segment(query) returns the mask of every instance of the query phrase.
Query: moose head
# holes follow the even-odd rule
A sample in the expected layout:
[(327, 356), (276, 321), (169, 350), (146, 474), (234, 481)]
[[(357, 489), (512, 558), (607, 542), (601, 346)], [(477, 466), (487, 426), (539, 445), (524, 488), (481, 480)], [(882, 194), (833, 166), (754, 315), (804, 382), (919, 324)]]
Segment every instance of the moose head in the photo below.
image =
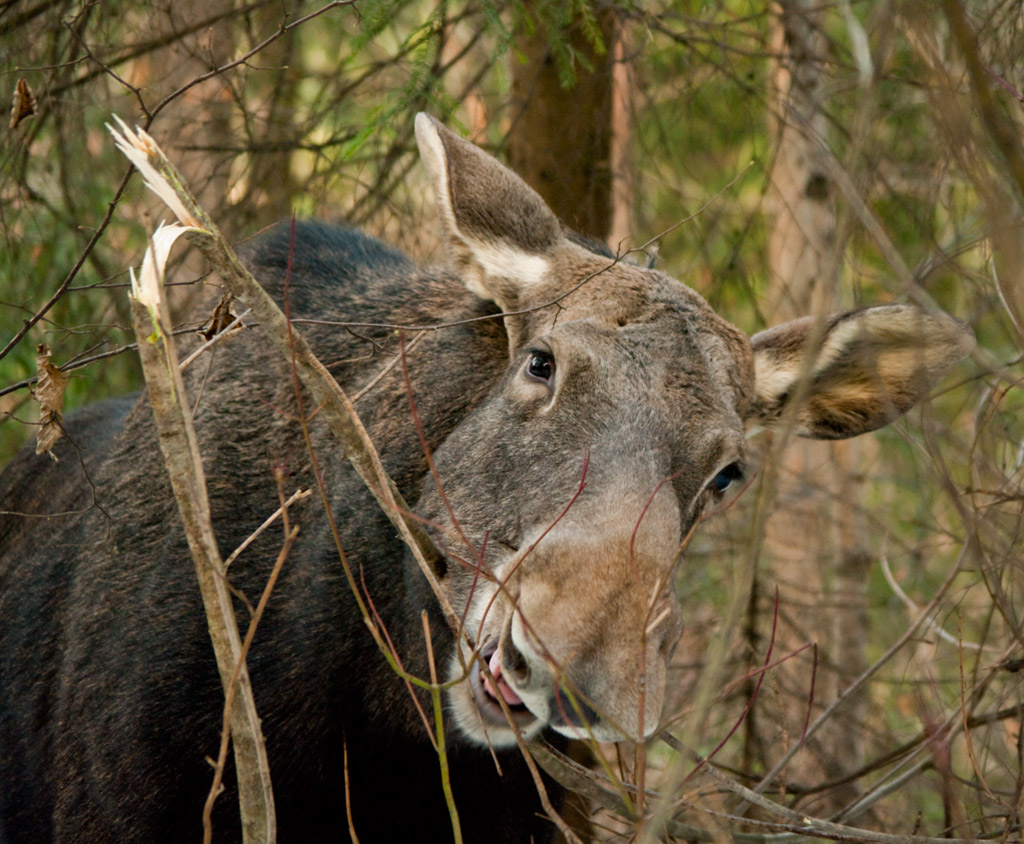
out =
[(970, 330), (949, 316), (903, 305), (880, 306), (788, 323), (749, 337), (715, 313), (697, 293), (667, 274), (589, 248), (562, 226), (540, 197), (510, 170), (422, 113), (416, 120), (417, 140), (431, 183), (450, 261), (467, 288), (501, 308), (508, 339), (508, 367), (485, 401), (461, 421), (433, 456), (436, 472), (425, 480), (419, 506), (449, 562), (442, 585), (455, 610), (464, 614), (467, 636), (456, 648), (450, 662), (450, 700), (458, 726), (472, 739), (505, 747), (515, 740), (507, 715), (529, 736), (547, 725), (564, 735), (608, 741), (649, 736), (657, 729), (665, 694), (667, 665), (683, 627), (672, 579), (684, 540), (704, 510), (744, 476), (745, 431), (752, 425), (788, 424), (801, 436), (823, 439), (849, 438), (885, 425), (917, 403), (974, 344)]

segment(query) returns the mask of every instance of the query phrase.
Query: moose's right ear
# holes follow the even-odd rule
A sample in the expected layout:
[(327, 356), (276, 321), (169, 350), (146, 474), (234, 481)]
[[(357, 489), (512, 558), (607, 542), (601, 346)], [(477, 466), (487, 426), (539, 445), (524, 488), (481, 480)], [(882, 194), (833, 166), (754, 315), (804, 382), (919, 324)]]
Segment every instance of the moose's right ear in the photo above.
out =
[(504, 310), (514, 310), (526, 290), (541, 284), (548, 271), (547, 255), (562, 238), (561, 227), (557, 219), (538, 194), (515, 174), (471, 143), (461, 139), (427, 114), (419, 113), (415, 120), (415, 131), (422, 159), (430, 177), (436, 204), (441, 218), (449, 257), (466, 285), (481, 297), (495, 301)]

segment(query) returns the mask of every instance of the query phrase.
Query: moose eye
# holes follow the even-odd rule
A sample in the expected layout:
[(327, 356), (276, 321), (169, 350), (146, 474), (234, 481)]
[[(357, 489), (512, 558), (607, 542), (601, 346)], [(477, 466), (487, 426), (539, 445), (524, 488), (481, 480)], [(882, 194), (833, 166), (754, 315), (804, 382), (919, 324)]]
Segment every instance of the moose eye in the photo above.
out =
[(539, 350), (532, 350), (527, 364), (526, 371), (528, 375), (532, 378), (543, 381), (550, 381), (554, 374), (555, 370), (555, 365), (554, 360), (551, 354), (547, 352)]
[(721, 495), (725, 493), (734, 482), (743, 478), (743, 468), (741, 464), (737, 463), (731, 463), (722, 469), (710, 482), (709, 487), (716, 495)]

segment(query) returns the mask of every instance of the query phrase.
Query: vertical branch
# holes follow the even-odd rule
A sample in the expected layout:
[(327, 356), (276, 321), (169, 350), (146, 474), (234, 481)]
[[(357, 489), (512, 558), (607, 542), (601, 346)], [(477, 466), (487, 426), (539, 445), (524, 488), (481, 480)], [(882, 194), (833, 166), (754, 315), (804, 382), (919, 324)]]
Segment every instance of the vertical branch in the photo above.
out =
[[(131, 299), (132, 318), (139, 343), (139, 351), (161, 447), (195, 567), (225, 696), (231, 701), (230, 721), (236, 766), (244, 842), (275, 842), (276, 824), (269, 767), (260, 724), (243, 655), (243, 649), (212, 526), (201, 456), (187, 403), (174, 343), (169, 331), (165, 303), (159, 298), (145, 302), (140, 298)], [(237, 694), (232, 694), (232, 678), (237, 669)]]
[[(782, 635), (781, 647), (789, 651), (810, 639), (820, 642), (825, 664), (842, 667), (819, 673), (817, 695), (826, 702), (835, 699), (840, 691), (865, 665), (864, 614), (867, 555), (862, 546), (864, 531), (859, 504), (863, 497), (858, 467), (862, 460), (860, 443), (789, 442), (779, 468), (776, 494), (786, 510), (767, 523), (764, 548), (775, 578), (783, 585), (783, 608), (802, 619), (805, 626)], [(826, 145), (827, 122), (824, 99), (825, 76), (821, 10), (810, 0), (781, 0), (776, 4), (774, 90), (777, 151), (770, 177), (774, 214), (768, 245), (768, 261), (773, 284), (771, 317), (780, 322), (810, 313), (819, 320), (837, 308), (841, 242), (837, 235), (831, 155)], [(838, 722), (821, 738), (817, 761), (827, 779), (838, 779), (861, 760), (864, 746), (856, 729), (846, 729)], [(788, 703), (807, 687), (808, 663), (799, 661), (781, 668), (778, 676)], [(756, 745), (767, 746), (753, 716), (746, 726)], [(802, 769), (801, 778), (820, 778), (820, 773)], [(838, 808), (850, 795), (833, 794)], [(789, 736), (800, 735), (796, 723), (788, 725)], [(852, 716), (845, 724), (860, 721)]]
[[(976, 150), (985, 148), (978, 142), (984, 134), (999, 153), (990, 157), (995, 171), (976, 166), (972, 175), (979, 188), (990, 226), (993, 245), (992, 274), (997, 293), (1016, 330), (1019, 344), (1024, 348), (1024, 248), (1021, 237), (1020, 208), (1024, 198), (1024, 153), (1021, 149), (1018, 127), (1000, 112), (991, 90), (994, 83), (993, 75), (980, 56), (978, 40), (960, 0), (943, 0), (942, 5), (951, 36), (963, 60), (973, 96), (970, 108), (980, 119), (980, 127), (976, 130), (973, 115), (962, 114), (957, 107), (939, 112), (955, 145), (963, 144), (972, 158), (977, 158)], [(948, 67), (933, 62), (933, 72), (947, 89), (953, 89)]]
[(971, 91), (985, 131), (998, 150), (1002, 160), (1004, 173), (1009, 174), (1008, 182), (1018, 203), (1024, 201), (1024, 152), (1021, 148), (1018, 128), (1000, 114), (991, 91), (992, 79), (980, 56), (977, 37), (969, 22), (966, 11), (961, 0), (943, 0), (942, 8), (949, 25), (949, 31), (963, 58), (970, 81)]
[(824, 140), (827, 127), (822, 99), (824, 39), (820, 35), (813, 2), (806, 0), (787, 0), (775, 5), (774, 52), (779, 58), (772, 72), (776, 153), (769, 179), (776, 210), (768, 242), (768, 264), (774, 283), (772, 312), (779, 319), (790, 319), (810, 313), (819, 314), (832, 310), (837, 279), (830, 265), (831, 243), (836, 229)]
[[(246, 664), (246, 660), (256, 632), (286, 559), (299, 532), (298, 526), (291, 526), (288, 515), (290, 503), (310, 493), (299, 491), (286, 502), (283, 489), (284, 475), (282, 469), (276, 468), (275, 474), (281, 506), (278, 511), (282, 518), (284, 538), (282, 545), (256, 608), (252, 613), (240, 654), (236, 663), (226, 692), (222, 742), (215, 768), (215, 776), (209, 792), (203, 814), (204, 844), (210, 844), (212, 833), (212, 811), (214, 802), (220, 791), (226, 760), (228, 739), (231, 733), (231, 715), (239, 688), (238, 679)], [(223, 573), (217, 580), (224, 581)], [(227, 569), (223, 565), (222, 572)]]

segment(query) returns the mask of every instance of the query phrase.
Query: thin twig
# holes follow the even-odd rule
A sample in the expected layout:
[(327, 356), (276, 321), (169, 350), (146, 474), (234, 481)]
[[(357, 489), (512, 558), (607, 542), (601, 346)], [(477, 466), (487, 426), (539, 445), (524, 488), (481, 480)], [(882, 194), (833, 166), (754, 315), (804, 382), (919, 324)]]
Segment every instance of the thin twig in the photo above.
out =
[(272, 514), (233, 551), (224, 562), (225, 573), (230, 566), (252, 542), (279, 518), (281, 517), (287, 507), (298, 501), (309, 497), (313, 492), (309, 489), (303, 490), (299, 489), (290, 496), (287, 501)]
[(451, 788), (448, 760), (444, 732), (444, 713), (441, 693), (442, 687), (438, 685), (429, 621), (427, 611), (422, 609), (421, 617), (427, 653), (431, 684), (430, 692), (434, 710), (436, 737), (435, 742), (441, 773), (442, 787), (452, 826), (454, 841), (458, 844), (462, 844), (461, 824)]
[[(963, 546), (957, 559), (932, 599), (896, 642), (892, 644), (882, 656), (851, 683), (825, 710), (806, 731), (801, 741), (791, 746), (751, 792), (760, 795), (786, 766), (806, 741), (810, 740), (845, 702), (856, 693), (887, 663), (891, 660), (916, 633), (917, 629), (938, 605), (960, 571), (970, 543), (968, 540)], [(733, 811), (735, 815), (742, 815), (748, 803), (744, 802)]]
[[(920, 609), (917, 605), (902, 589), (896, 581), (891, 571), (886, 553), (880, 553), (879, 560), (885, 580), (896, 595), (905, 606), (912, 617), (919, 617)], [(971, 642), (959, 641), (936, 623), (933, 616), (927, 616), (924, 621), (925, 625), (938, 636), (945, 641), (956, 646), (978, 651), (994, 651), (994, 648)]]

